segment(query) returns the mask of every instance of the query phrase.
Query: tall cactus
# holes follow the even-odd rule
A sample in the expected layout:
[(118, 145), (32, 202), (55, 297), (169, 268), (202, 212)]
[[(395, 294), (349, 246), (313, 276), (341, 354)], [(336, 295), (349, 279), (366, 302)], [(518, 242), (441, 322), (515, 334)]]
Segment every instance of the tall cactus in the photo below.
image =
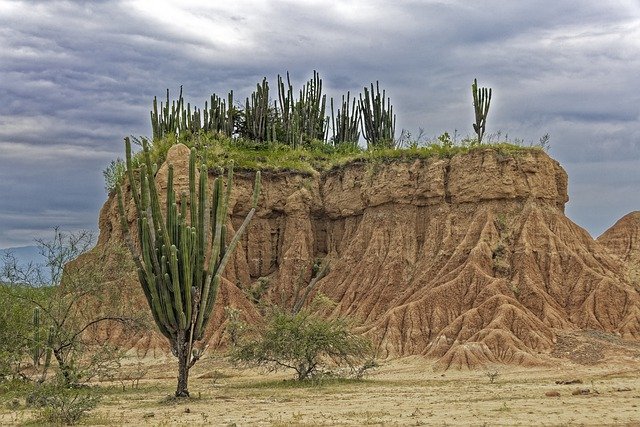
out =
[(313, 140), (325, 140), (328, 132), (328, 119), (325, 115), (326, 105), (326, 95), (322, 95), (322, 80), (315, 70), (312, 77), (300, 90), (298, 100), (294, 99), (293, 87), (290, 81), (289, 73), (287, 73), (287, 82), (286, 87), (282, 77), (278, 74), (278, 102), (275, 106), (278, 113), (279, 124), (282, 130), (284, 142), (294, 148), (299, 147)]
[(294, 103), (293, 88), (290, 79), (289, 73), (287, 71), (287, 85), (285, 86), (283, 79), (280, 75), (277, 76), (278, 82), (278, 89), (279, 111), (279, 118), (283, 134), (282, 136), (283, 142), (293, 147), (296, 145), (298, 132), (295, 127), (297, 124), (293, 119)]
[(211, 104), (210, 109), (206, 101), (203, 111), (203, 130), (207, 132), (222, 133), (228, 137), (231, 137), (233, 133), (234, 119), (233, 96), (233, 91), (230, 91), (226, 102), (215, 94), (211, 95), (210, 100)]
[(270, 115), (269, 92), (269, 86), (265, 77), (261, 84), (256, 85), (256, 91), (253, 92), (250, 97), (246, 98), (244, 114), (244, 128), (242, 134), (249, 139), (260, 142), (272, 141), (274, 139), (272, 121)]
[(138, 247), (133, 242), (125, 212), (122, 187), (118, 186), (118, 205), (126, 241), (138, 270), (138, 277), (154, 319), (161, 333), (169, 340), (173, 354), (178, 358), (178, 383), (176, 393), (177, 398), (188, 396), (188, 370), (195, 364), (203, 352), (193, 345), (198, 341), (202, 340), (215, 303), (222, 274), (229, 259), (251, 219), (255, 214), (260, 187), (260, 172), (256, 173), (251, 209), (242, 224), (228, 244), (226, 224), (234, 169), (229, 167), (225, 190), (221, 177), (214, 179), (210, 205), (207, 200), (208, 184), (208, 172), (205, 165), (201, 165), (198, 174), (195, 149), (191, 150), (189, 162), (189, 191), (178, 200), (173, 185), (173, 166), (169, 164), (166, 194), (166, 204), (163, 211), (154, 179), (156, 167), (152, 164), (148, 142), (143, 139), (143, 160), (137, 177), (132, 167), (130, 140), (126, 138), (126, 162), (131, 194), (137, 214)]
[(325, 140), (327, 136), (328, 124), (328, 120), (325, 116), (326, 104), (326, 95), (322, 95), (322, 80), (316, 70), (314, 70), (312, 79), (310, 79), (300, 91), (299, 98), (294, 107), (294, 118), (298, 123), (299, 135), (303, 143), (308, 141), (317, 140)]
[(489, 109), (492, 93), (491, 88), (487, 88), (483, 87), (479, 89), (477, 83), (477, 79), (474, 79), (472, 86), (473, 103), (475, 115), (475, 122), (473, 127), (478, 137), (477, 142), (480, 145), (485, 131), (486, 121)]
[(180, 88), (180, 93), (177, 101), (174, 100), (170, 105), (170, 93), (168, 88), (164, 105), (161, 101), (159, 109), (157, 99), (158, 98), (154, 97), (153, 104), (153, 109), (151, 112), (151, 119), (153, 139), (156, 140), (168, 135), (177, 134), (182, 126), (181, 121), (183, 120), (184, 100), (182, 94), (182, 85)]
[(211, 95), (211, 108), (206, 101), (203, 111), (194, 106), (192, 110), (190, 103), (185, 104), (181, 86), (179, 95), (177, 100), (170, 101), (170, 93), (168, 89), (165, 103), (161, 102), (158, 108), (158, 98), (154, 97), (151, 113), (151, 120), (153, 140), (157, 140), (169, 135), (180, 135), (186, 133), (196, 133), (202, 130), (209, 132), (222, 133), (231, 138), (233, 132), (234, 121), (233, 90), (229, 94), (226, 102), (215, 94)]
[(333, 98), (331, 98), (331, 108), (333, 135), (333, 142), (335, 146), (347, 143), (357, 146), (360, 135), (359, 127), (360, 125), (360, 110), (357, 106), (357, 100), (354, 98), (350, 109), (350, 93), (347, 92), (346, 100), (343, 94), (341, 106), (337, 111), (337, 115), (334, 112)]
[(359, 106), (362, 116), (362, 127), (363, 135), (369, 148), (395, 148), (395, 131), (396, 117), (393, 113), (393, 108), (390, 102), (390, 98), (387, 98), (384, 89), (381, 95), (379, 88), (379, 82), (376, 82), (375, 93), (373, 84), (372, 83), (370, 92), (365, 86), (364, 91), (364, 96), (360, 94)]

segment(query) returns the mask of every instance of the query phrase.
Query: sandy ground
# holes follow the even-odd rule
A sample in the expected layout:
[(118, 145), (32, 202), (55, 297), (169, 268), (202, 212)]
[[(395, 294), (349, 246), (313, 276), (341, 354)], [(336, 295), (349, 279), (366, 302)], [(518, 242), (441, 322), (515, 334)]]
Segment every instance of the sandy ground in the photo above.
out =
[[(255, 370), (237, 370), (227, 365), (222, 358), (202, 359), (192, 370), (190, 385), (192, 399), (178, 403), (168, 400), (175, 386), (174, 363), (171, 359), (147, 359), (148, 374), (135, 389), (130, 382), (123, 383), (101, 384), (107, 391), (101, 403), (82, 424), (95, 425), (143, 425), (160, 426), (189, 425), (252, 426), (359, 425), (455, 425), (473, 426), (556, 425), (640, 425), (640, 363), (588, 366), (566, 362), (552, 368), (527, 369), (501, 366), (475, 371), (434, 372), (431, 363), (416, 357), (387, 361), (364, 381), (327, 382), (317, 385), (301, 385), (285, 380), (290, 374), (268, 374)], [(10, 411), (6, 405), (0, 411), (0, 425), (27, 424), (34, 416), (27, 410)], [(498, 372), (492, 384), (487, 372)], [(560, 381), (570, 382), (575, 379), (582, 383), (556, 384)]]

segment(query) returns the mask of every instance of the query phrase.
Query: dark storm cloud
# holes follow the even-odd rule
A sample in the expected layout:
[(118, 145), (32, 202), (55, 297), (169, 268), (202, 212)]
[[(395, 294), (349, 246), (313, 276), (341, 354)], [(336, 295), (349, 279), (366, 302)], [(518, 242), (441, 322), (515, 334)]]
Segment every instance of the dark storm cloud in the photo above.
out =
[(34, 237), (47, 236), (56, 224), (70, 229), (95, 228), (98, 210), (105, 198), (101, 172), (111, 159), (122, 155), (123, 135), (149, 135), (148, 113), (153, 96), (163, 97), (167, 86), (175, 93), (182, 84), (188, 101), (200, 105), (213, 92), (224, 95), (232, 88), (240, 101), (264, 75), (274, 84), (276, 75), (289, 71), (296, 86), (304, 82), (315, 68), (322, 74), (328, 94), (337, 96), (349, 90), (354, 94), (376, 79), (392, 98), (400, 127), (416, 132), (422, 126), (429, 137), (456, 130), (463, 135), (471, 133), (470, 83), (475, 77), (495, 91), (487, 127), (532, 144), (547, 132), (551, 134), (551, 154), (570, 170), (570, 216), (596, 235), (628, 210), (640, 208), (639, 184), (640, 172), (630, 165), (640, 163), (640, 24), (639, 7), (635, 2), (565, 1), (458, 1), (304, 1), (168, 2), (164, 1), (102, 2), (0, 2), (0, 186), (0, 247), (31, 244)]

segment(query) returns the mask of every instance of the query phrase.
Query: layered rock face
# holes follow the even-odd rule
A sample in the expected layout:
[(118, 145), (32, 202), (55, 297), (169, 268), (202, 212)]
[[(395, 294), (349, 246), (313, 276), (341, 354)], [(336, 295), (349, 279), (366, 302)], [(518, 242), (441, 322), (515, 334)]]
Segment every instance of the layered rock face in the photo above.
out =
[[(294, 173), (264, 173), (259, 210), (227, 270), (220, 303), (210, 329), (210, 340), (215, 346), (222, 341), (223, 305), (239, 307), (250, 322), (260, 318), (255, 302), (256, 298), (291, 307), (298, 299), (322, 262), (329, 262), (329, 272), (317, 283), (311, 296), (319, 291), (337, 303), (328, 314), (351, 316), (375, 343), (381, 356), (424, 355), (436, 359), (438, 368), (471, 367), (488, 363), (531, 364), (547, 363), (559, 330), (595, 329), (619, 334), (623, 338), (640, 340), (640, 296), (630, 283), (624, 262), (563, 215), (567, 199), (567, 175), (558, 163), (541, 151), (529, 150), (507, 155), (487, 147), (448, 158), (434, 158), (383, 163), (354, 163), (313, 177)], [(115, 197), (108, 200), (101, 211), (99, 248), (122, 240)], [(230, 222), (237, 227), (249, 208), (253, 173), (237, 173)], [(187, 153), (179, 147), (172, 147), (167, 162), (185, 165)], [(160, 188), (167, 184), (162, 167), (155, 181)]]

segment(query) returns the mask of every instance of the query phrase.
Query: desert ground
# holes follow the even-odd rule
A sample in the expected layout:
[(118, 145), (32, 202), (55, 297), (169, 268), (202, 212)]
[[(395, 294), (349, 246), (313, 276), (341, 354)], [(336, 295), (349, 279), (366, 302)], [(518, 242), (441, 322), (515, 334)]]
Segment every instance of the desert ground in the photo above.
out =
[[(190, 383), (191, 399), (177, 401), (171, 398), (175, 385), (175, 360), (169, 356), (142, 358), (145, 375), (136, 386), (133, 381), (102, 382), (98, 385), (104, 394), (101, 403), (80, 424), (87, 425), (138, 425), (161, 426), (186, 425), (255, 426), (374, 425), (554, 426), (559, 425), (640, 425), (640, 360), (636, 357), (608, 357), (597, 362), (586, 352), (579, 358), (559, 360), (555, 365), (530, 368), (497, 365), (474, 370), (435, 371), (433, 362), (417, 356), (386, 360), (363, 380), (326, 380), (313, 383), (292, 381), (290, 372), (270, 373), (254, 369), (238, 369), (232, 366), (219, 354), (210, 354), (192, 369)], [(33, 425), (37, 415), (24, 408), (12, 410), (6, 401), (0, 410), (0, 425)], [(139, 359), (131, 357), (125, 360), (132, 372), (138, 370)]]

